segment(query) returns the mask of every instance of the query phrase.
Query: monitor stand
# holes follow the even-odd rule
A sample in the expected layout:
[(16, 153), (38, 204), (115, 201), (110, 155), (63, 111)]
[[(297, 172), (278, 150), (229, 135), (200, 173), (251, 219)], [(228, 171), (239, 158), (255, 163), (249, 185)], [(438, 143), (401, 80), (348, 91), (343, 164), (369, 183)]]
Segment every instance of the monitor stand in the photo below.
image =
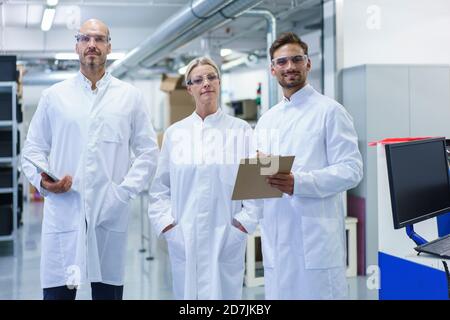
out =
[(406, 232), (409, 238), (413, 240), (418, 246), (428, 243), (428, 241), (423, 238), (414, 231), (414, 228), (412, 224), (410, 225), (406, 225), (405, 230), (406, 228)]

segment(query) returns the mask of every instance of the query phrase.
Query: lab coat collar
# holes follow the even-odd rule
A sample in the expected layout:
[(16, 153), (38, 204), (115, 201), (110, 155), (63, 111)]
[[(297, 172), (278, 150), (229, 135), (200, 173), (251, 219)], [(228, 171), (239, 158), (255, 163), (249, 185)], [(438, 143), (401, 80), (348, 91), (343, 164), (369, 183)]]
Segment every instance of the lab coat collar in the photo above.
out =
[[(98, 81), (97, 81), (96, 85), (97, 89), (101, 89), (100, 90), (106, 86), (109, 82), (111, 78), (111, 74), (110, 73), (106, 71), (102, 78)], [(92, 82), (86, 77), (85, 77), (81, 71), (78, 71), (78, 79), (80, 80), (84, 87), (92, 91), (91, 86), (92, 88)]]
[(192, 115), (192, 119), (193, 118), (195, 122), (198, 122), (206, 124), (213, 124), (217, 122), (221, 117), (223, 113), (223, 112), (220, 107), (219, 107), (216, 112), (207, 116), (204, 120), (194, 111)]
[(300, 103), (303, 101), (314, 92), (314, 88), (309, 84), (306, 84), (305, 86), (293, 94), (289, 99), (285, 97), (283, 97), (283, 101), (285, 104), (290, 103), (291, 103), (295, 104)]

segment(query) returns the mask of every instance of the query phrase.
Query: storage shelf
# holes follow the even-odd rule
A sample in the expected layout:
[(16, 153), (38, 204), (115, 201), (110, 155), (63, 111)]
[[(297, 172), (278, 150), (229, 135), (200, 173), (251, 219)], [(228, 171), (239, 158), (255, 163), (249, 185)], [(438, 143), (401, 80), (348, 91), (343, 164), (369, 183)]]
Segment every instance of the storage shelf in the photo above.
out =
[(11, 99), (11, 118), (7, 120), (0, 120), (0, 128), (11, 128), (12, 140), (12, 157), (0, 157), (0, 165), (4, 166), (7, 165), (12, 168), (12, 186), (8, 188), (0, 188), (0, 193), (5, 194), (9, 193), (12, 194), (12, 230), (10, 235), (0, 236), (0, 241), (13, 241), (13, 255), (16, 256), (18, 243), (17, 235), (18, 219), (18, 176), (17, 178), (18, 166), (17, 147), (17, 137), (18, 127), (16, 109), (16, 100), (17, 86), (15, 82), (0, 82), (0, 93), (10, 93)]
[(7, 120), (0, 120), (0, 127), (9, 127), (13, 125), (13, 121)]
[(4, 158), (0, 157), (0, 163), (11, 163), (13, 162), (13, 158), (9, 157), (8, 158)]
[(12, 92), (14, 97), (17, 91), (17, 86), (16, 82), (12, 81), (0, 81), (0, 92)]
[(12, 235), (0, 236), (0, 241), (11, 241), (15, 240), (14, 234), (10, 234)]

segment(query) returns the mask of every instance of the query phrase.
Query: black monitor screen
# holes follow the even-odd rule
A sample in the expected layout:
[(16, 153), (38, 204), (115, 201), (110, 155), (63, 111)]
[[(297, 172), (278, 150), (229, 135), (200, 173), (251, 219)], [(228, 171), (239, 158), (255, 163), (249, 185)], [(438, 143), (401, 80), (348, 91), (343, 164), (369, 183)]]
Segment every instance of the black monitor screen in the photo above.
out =
[(394, 226), (395, 230), (410, 224), (425, 220), (450, 211), (450, 192), (447, 157), (446, 153), (445, 138), (435, 138), (431, 139), (392, 144), (386, 145), (386, 153)]
[(8, 56), (0, 55), (0, 81), (16, 81), (17, 79), (16, 62), (16, 56)]

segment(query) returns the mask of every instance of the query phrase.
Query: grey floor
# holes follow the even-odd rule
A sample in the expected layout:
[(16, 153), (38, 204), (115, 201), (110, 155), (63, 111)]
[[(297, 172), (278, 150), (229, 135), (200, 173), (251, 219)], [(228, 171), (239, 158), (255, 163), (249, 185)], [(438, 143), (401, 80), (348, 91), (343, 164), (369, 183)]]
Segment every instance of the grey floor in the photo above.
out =
[[(140, 215), (141, 207), (145, 207), (145, 203), (138, 199), (133, 203), (132, 215), (129, 232), (127, 259), (124, 293), (124, 299), (172, 299), (171, 286), (171, 277), (167, 252), (164, 243), (152, 236), (149, 230), (148, 222)], [(13, 247), (11, 242), (0, 242), (0, 300), (19, 299), (43, 299), (39, 279), (40, 241), (42, 214), (42, 203), (31, 203), (24, 206), (23, 226), (19, 229), (17, 252), (14, 258), (13, 253)], [(369, 300), (377, 299), (377, 291), (367, 289), (365, 277), (348, 278), (349, 286), (349, 299), (356, 299)], [(249, 300), (264, 299), (264, 287), (243, 287), (243, 299)], [(91, 299), (89, 285), (80, 288), (77, 294), (77, 299)], [(145, 235), (150, 241), (141, 238), (141, 234)], [(146, 260), (150, 255), (154, 260)], [(139, 252), (143, 248), (147, 251)]]

